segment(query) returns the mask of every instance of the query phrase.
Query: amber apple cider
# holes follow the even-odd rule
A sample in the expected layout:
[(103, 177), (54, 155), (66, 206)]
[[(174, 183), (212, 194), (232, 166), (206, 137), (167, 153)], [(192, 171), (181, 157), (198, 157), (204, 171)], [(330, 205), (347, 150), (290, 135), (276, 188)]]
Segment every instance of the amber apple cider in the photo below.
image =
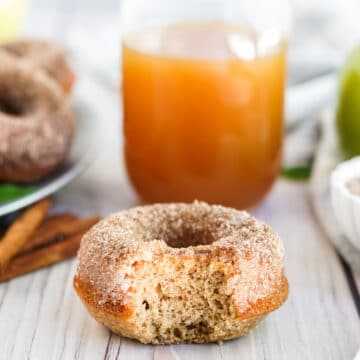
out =
[(199, 200), (241, 208), (251, 207), (262, 199), (278, 174), (281, 158), (283, 127), (283, 105), (286, 62), (285, 43), (274, 35), (262, 38), (253, 32), (222, 23), (180, 24), (128, 34), (123, 40), (123, 87), (125, 158), (130, 180), (144, 202), (166, 202)]

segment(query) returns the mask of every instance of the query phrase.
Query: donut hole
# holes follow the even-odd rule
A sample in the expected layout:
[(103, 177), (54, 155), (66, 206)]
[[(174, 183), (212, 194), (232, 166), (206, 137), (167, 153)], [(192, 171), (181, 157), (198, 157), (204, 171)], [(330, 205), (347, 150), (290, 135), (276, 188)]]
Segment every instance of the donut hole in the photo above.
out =
[(7, 97), (3, 97), (1, 93), (0, 100), (0, 112), (4, 113), (11, 116), (20, 116), (24, 114), (25, 112), (25, 107), (23, 102), (19, 101), (14, 101), (14, 100)]
[(194, 247), (204, 245), (209, 245), (217, 240), (216, 232), (210, 230), (204, 226), (197, 226), (196, 225), (192, 227), (188, 227), (173, 229), (168, 233), (164, 240), (169, 247), (176, 248), (181, 248)]

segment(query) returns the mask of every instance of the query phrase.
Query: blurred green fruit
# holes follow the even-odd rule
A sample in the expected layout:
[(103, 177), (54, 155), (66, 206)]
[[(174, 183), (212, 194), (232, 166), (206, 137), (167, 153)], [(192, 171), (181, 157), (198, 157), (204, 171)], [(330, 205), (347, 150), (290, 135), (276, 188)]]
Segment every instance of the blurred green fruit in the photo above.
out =
[(342, 71), (340, 83), (340, 89), (337, 113), (337, 125), (341, 146), (346, 157), (352, 157), (360, 155), (360, 47), (357, 47), (350, 55)]
[(27, 7), (26, 0), (0, 0), (0, 43), (8, 41), (13, 39), (17, 37), (22, 26)]

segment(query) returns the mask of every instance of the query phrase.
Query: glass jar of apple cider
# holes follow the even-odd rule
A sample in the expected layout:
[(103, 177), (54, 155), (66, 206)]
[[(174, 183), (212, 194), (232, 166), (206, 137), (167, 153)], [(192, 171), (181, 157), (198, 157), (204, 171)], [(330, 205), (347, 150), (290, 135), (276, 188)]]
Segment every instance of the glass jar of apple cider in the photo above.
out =
[(280, 164), (283, 132), (283, 111), (286, 64), (286, 39), (289, 19), (287, 1), (279, 0), (124, 0), (122, 18), (123, 34), (122, 57), (125, 157), (129, 178), (142, 200), (146, 202), (165, 202), (203, 200), (208, 202), (241, 208), (248, 208), (259, 202), (270, 188), (278, 173)]

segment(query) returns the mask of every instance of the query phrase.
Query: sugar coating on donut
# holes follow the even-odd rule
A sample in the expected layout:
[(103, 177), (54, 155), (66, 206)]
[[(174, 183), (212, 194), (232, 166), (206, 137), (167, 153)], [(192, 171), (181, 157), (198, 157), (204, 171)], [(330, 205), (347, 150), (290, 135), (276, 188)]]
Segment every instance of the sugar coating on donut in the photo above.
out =
[(0, 175), (0, 179), (20, 181), (34, 180), (48, 173), (58, 166), (65, 158), (69, 150), (74, 129), (74, 119), (67, 102), (59, 86), (40, 69), (25, 61), (14, 57), (5, 52), (0, 50)]
[[(158, 343), (214, 341), (238, 336), (246, 332), (266, 314), (280, 306), (287, 296), (287, 284), (283, 267), (283, 249), (278, 238), (268, 226), (256, 220), (247, 213), (219, 206), (211, 206), (201, 201), (190, 204), (160, 204), (135, 208), (114, 215), (96, 225), (83, 239), (79, 253), (79, 262), (75, 280), (75, 287), (91, 313), (100, 321), (122, 335), (136, 338), (144, 342)], [(122, 312), (128, 316), (123, 322), (105, 320), (102, 311), (118, 319)]]
[(4, 49), (15, 56), (26, 60), (30, 62), (35, 66), (39, 67), (59, 83), (66, 92), (70, 91), (74, 81), (74, 75), (67, 59), (65, 51), (59, 46), (49, 41), (37, 39), (23, 39), (7, 43), (1, 46), (0, 49)]

